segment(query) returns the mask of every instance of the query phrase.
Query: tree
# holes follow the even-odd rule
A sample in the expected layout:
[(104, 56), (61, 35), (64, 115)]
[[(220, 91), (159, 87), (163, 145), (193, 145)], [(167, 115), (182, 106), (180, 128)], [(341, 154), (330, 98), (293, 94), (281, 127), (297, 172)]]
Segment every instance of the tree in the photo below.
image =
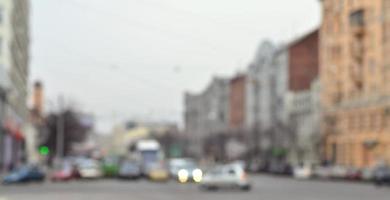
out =
[(79, 143), (85, 141), (92, 127), (92, 123), (87, 123), (82, 119), (86, 116), (78, 112), (71, 108), (66, 108), (63, 112), (51, 113), (46, 117), (45, 121), (47, 136), (41, 145), (47, 146), (50, 150), (50, 160), (56, 155), (57, 151), (57, 135), (58, 137), (57, 130), (58, 120), (62, 117), (64, 124), (64, 148), (62, 156), (66, 156), (71, 154), (72, 150), (72, 145), (75, 143)]

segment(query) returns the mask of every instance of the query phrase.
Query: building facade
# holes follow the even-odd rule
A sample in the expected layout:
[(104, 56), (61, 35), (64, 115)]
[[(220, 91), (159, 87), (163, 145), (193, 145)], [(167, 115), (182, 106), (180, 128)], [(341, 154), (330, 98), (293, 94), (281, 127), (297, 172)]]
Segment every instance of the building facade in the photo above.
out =
[(246, 104), (245, 106), (246, 100), (246, 83), (247, 79), (246, 75), (242, 74), (238, 74), (230, 80), (229, 105), (229, 128), (233, 131), (239, 132), (243, 133), (245, 124), (245, 112)]
[(289, 128), (292, 132), (293, 136), (293, 144), (291, 149), (290, 160), (293, 164), (304, 163), (310, 164), (319, 163), (319, 149), (318, 147), (320, 138), (319, 123), (319, 89), (318, 75), (319, 67), (319, 33), (318, 29), (290, 43), (288, 50), (289, 58), (288, 65), (289, 69), (288, 86), (289, 93), (288, 102)]
[[(229, 79), (215, 77), (205, 90), (198, 94), (193, 94), (187, 93), (185, 96), (185, 131), (189, 141), (188, 152), (196, 156), (202, 156), (207, 148), (212, 146), (205, 147), (205, 140), (210, 137), (221, 134), (226, 134), (228, 129), (230, 120), (229, 117), (229, 90), (230, 83)], [(217, 151), (221, 150), (214, 150)]]
[(341, 1), (323, 0), (323, 20), (320, 33), (320, 52), (321, 102), (323, 110), (323, 118), (321, 126), (324, 139), (323, 152), (324, 156), (328, 161), (341, 165), (360, 167), (366, 167), (374, 165), (377, 161), (384, 160), (390, 163), (390, 81), (390, 59), (388, 55), (390, 51), (390, 0), (349, 0)]
[(256, 53), (255, 57), (253, 61), (249, 66), (247, 71), (246, 92), (246, 122), (246, 129), (250, 136), (251, 140), (249, 147), (256, 155), (266, 150), (269, 146), (269, 142), (264, 133), (271, 127), (270, 112), (270, 98), (266, 94), (266, 90), (268, 83), (268, 76), (270, 68), (270, 65), (272, 61), (272, 57), (276, 50), (275, 46), (272, 42), (268, 41), (263, 41), (260, 45)]
[(2, 99), (0, 103), (2, 113), (0, 117), (1, 123), (0, 144), (0, 169), (9, 169), (16, 166), (23, 157), (23, 135), (21, 129), (28, 117), (27, 100), (27, 96), (29, 52), (29, 0), (0, 0), (0, 88)]
[(275, 45), (268, 41), (266, 41), (261, 44), (253, 62), (249, 67), (248, 71), (247, 90), (247, 99), (246, 114), (247, 116), (246, 125), (251, 135), (252, 141), (254, 141), (252, 145), (255, 151), (259, 150), (259, 154), (264, 160), (269, 160), (273, 157), (272, 152), (283, 150), (284, 151), (288, 148), (290, 139), (287, 127), (288, 116), (286, 110), (287, 103), (286, 96), (288, 89), (288, 50), (282, 46)]

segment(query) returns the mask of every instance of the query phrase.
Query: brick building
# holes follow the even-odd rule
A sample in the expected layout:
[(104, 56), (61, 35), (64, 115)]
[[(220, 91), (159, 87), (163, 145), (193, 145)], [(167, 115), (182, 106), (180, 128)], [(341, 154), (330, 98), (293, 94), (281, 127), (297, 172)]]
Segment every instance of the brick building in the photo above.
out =
[(320, 72), (322, 89), (321, 94), (322, 107), (324, 112), (322, 123), (322, 131), (325, 138), (323, 152), (326, 159), (340, 165), (362, 167), (371, 166), (381, 159), (390, 162), (390, 84), (390, 59), (388, 55), (390, 51), (390, 0), (347, 0), (341, 1), (323, 0), (323, 21), (320, 32)]
[(242, 130), (245, 124), (245, 120), (246, 104), (245, 106), (246, 98), (246, 75), (239, 74), (231, 79), (230, 83), (229, 102), (230, 103), (229, 110), (229, 127), (234, 130)]
[(319, 123), (319, 86), (318, 82), (319, 60), (319, 30), (317, 29), (291, 43), (288, 48), (289, 59), (288, 63), (288, 83), (289, 92), (288, 103), (289, 127), (292, 132), (294, 142), (291, 148), (290, 157), (290, 161), (295, 164), (302, 163), (310, 164), (319, 162), (319, 151), (318, 144), (320, 140)]
[(316, 30), (306, 35), (289, 45), (289, 91), (299, 91), (306, 90), (310, 89), (311, 84), (316, 77), (317, 79), (319, 67), (319, 47), (318, 49), (319, 41), (319, 31), (317, 28)]

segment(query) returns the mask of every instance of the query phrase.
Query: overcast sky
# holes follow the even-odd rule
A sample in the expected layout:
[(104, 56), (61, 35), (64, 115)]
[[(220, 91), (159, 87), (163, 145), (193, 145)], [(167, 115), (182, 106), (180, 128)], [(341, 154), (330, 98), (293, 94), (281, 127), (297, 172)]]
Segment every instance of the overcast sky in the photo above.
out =
[(69, 101), (76, 102), (84, 111), (94, 113), (96, 117), (98, 130), (107, 131), (114, 124), (126, 119), (182, 121), (183, 101), (183, 91), (200, 92), (214, 75), (228, 76), (244, 70), (253, 57), (259, 43), (264, 39), (270, 39), (279, 42), (284, 42), (312, 30), (319, 25), (321, 17), (319, 0), (159, 0), (32, 0), (32, 12), (31, 81), (42, 80), (45, 86), (48, 109), (55, 107), (56, 97), (61, 94)]

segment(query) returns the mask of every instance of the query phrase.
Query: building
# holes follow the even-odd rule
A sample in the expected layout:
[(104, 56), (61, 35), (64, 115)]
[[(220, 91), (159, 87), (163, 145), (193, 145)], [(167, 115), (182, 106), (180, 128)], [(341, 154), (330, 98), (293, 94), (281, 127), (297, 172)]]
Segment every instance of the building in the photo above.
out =
[(367, 167), (373, 165), (380, 160), (390, 161), (390, 59), (388, 55), (390, 51), (390, 0), (353, 0), (341, 1), (323, 0), (323, 20), (320, 32), (320, 59), (321, 101), (323, 112), (323, 118), (321, 126), (324, 139), (323, 151), (325, 160), (341, 165), (360, 167)]
[(317, 29), (302, 37), (292, 42), (288, 47), (289, 60), (288, 91), (289, 89), (288, 103), (289, 127), (293, 134), (293, 141), (294, 141), (290, 155), (290, 161), (295, 164), (302, 163), (319, 163), (319, 149), (318, 147), (320, 138), (319, 123), (319, 83), (317, 80), (319, 68), (319, 30)]
[(28, 111), (26, 103), (27, 99), (28, 72), (29, 54), (29, 0), (0, 0), (0, 79), (0, 88), (2, 99), (0, 105), (2, 107), (1, 122), (2, 129), (0, 135), (0, 168), (5, 169), (9, 169), (16, 166), (23, 157), (23, 136), (21, 129), (28, 116)]
[(34, 83), (32, 94), (32, 106), (29, 111), (29, 116), (28, 121), (24, 122), (23, 130), (25, 138), (26, 159), (28, 163), (39, 163), (42, 159), (38, 153), (39, 146), (44, 140), (46, 135), (45, 133), (44, 112), (43, 108), (44, 102), (44, 91), (42, 83), (38, 81)]
[(229, 79), (215, 77), (205, 90), (198, 94), (185, 93), (185, 130), (189, 142), (188, 151), (195, 156), (202, 156), (206, 151), (215, 152), (215, 154), (222, 154), (224, 151), (221, 145), (216, 149), (218, 145), (206, 145), (206, 140), (218, 135), (226, 134), (228, 129), (230, 120), (229, 117), (229, 93), (230, 83)]
[(320, 150), (319, 146), (321, 141), (320, 126), (320, 87), (318, 79), (315, 79), (310, 85), (308, 89), (297, 92), (289, 92), (288, 104), (289, 120), (290, 126), (293, 136), (293, 142), (290, 154), (289, 159), (292, 164), (319, 164), (321, 160), (320, 155)]
[(282, 152), (283, 156), (275, 156), (286, 158), (287, 150), (290, 145), (290, 134), (288, 131), (288, 116), (286, 110), (287, 102), (286, 100), (288, 88), (288, 50), (282, 45), (279, 46), (266, 41), (261, 44), (253, 62), (249, 67), (248, 72), (247, 88), (246, 123), (247, 128), (250, 132), (253, 150), (264, 159), (268, 161), (273, 159), (275, 152)]
[(260, 45), (256, 53), (255, 57), (253, 61), (249, 66), (247, 71), (246, 92), (246, 129), (250, 136), (251, 141), (248, 145), (251, 152), (257, 157), (261, 153), (268, 149), (268, 138), (266, 138), (264, 133), (270, 128), (270, 105), (270, 100), (269, 96), (265, 95), (266, 90), (263, 89), (267, 84), (268, 76), (270, 67), (269, 66), (272, 60), (273, 54), (275, 53), (276, 49), (275, 45), (269, 41), (263, 41)]
[(247, 80), (246, 75), (242, 74), (238, 74), (238, 75), (234, 77), (230, 80), (229, 105), (229, 128), (234, 131), (241, 132), (243, 131), (245, 125), (246, 99), (246, 82)]

